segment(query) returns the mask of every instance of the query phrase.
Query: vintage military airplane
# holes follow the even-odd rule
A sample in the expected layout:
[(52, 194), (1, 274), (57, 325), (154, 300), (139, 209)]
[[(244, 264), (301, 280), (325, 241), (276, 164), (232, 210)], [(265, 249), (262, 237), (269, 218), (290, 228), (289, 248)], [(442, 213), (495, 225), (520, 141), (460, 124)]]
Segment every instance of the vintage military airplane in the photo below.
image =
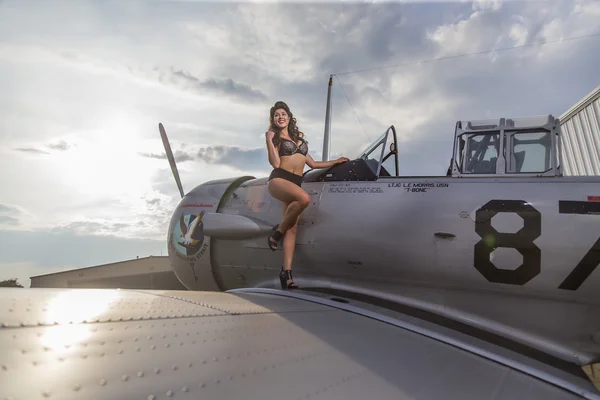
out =
[[(398, 175), (397, 138), (393, 125), (355, 160), (323, 170), (305, 172), (303, 186), (313, 199), (300, 218), (294, 263), (295, 281), (305, 289), (342, 291), (411, 306), (504, 336), (571, 362), (584, 364), (600, 360), (600, 271), (593, 273), (600, 262), (600, 177), (565, 177), (561, 173), (559, 120), (551, 116), (460, 122), (456, 124), (454, 157), (445, 177), (407, 177)], [(205, 182), (182, 197), (169, 229), (169, 258), (177, 276), (190, 291), (205, 288), (208, 281), (222, 291), (246, 287), (276, 287), (282, 253), (271, 253), (264, 238), (282, 215), (281, 203), (268, 195), (267, 178), (243, 177)], [(192, 254), (178, 244), (180, 219), (204, 213)]]
[[(313, 198), (300, 220), (293, 268), (300, 290), (278, 290), (281, 252), (270, 252), (266, 237), (282, 215), (281, 203), (268, 195), (266, 177), (247, 176), (209, 181), (184, 193), (164, 126), (158, 124), (165, 149), (182, 198), (172, 217), (168, 234), (169, 258), (175, 274), (190, 291), (100, 290), (8, 289), (0, 293), (2, 303), (0, 339), (0, 398), (150, 398), (293, 398), (488, 399), (600, 399), (597, 380), (600, 370), (600, 271), (594, 271), (600, 262), (600, 177), (566, 177), (561, 173), (560, 121), (552, 116), (460, 122), (456, 123), (453, 155), (446, 175), (433, 177), (412, 177), (399, 175), (398, 140), (393, 125), (356, 159), (328, 169), (306, 171), (302, 186)], [(329, 134), (327, 127), (323, 155), (327, 158)]]
[[(398, 139), (393, 125), (355, 160), (323, 170), (310, 170), (304, 174), (302, 186), (313, 199), (300, 218), (294, 262), (295, 280), (302, 289), (409, 307), (511, 341), (566, 362), (582, 365), (600, 362), (600, 271), (594, 272), (600, 262), (600, 177), (562, 175), (560, 121), (552, 115), (456, 122), (453, 155), (445, 176), (421, 177), (399, 176)], [(170, 261), (180, 281), (192, 291), (209, 286), (224, 291), (240, 288), (278, 288), (277, 273), (281, 263), (281, 253), (269, 251), (265, 237), (282, 215), (281, 203), (268, 195), (267, 179), (250, 176), (205, 182), (184, 195), (163, 125), (159, 126), (182, 198), (171, 223), (168, 240)], [(177, 245), (179, 218), (204, 213), (194, 255)]]

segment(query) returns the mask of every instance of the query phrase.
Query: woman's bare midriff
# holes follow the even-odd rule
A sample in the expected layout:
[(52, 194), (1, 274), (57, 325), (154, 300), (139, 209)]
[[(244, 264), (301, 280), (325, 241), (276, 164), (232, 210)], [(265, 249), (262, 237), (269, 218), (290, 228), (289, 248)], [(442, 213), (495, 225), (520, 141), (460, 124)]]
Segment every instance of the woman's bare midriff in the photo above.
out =
[(280, 168), (297, 175), (302, 176), (303, 174), (305, 163), (305, 156), (298, 154), (293, 155), (280, 157)]

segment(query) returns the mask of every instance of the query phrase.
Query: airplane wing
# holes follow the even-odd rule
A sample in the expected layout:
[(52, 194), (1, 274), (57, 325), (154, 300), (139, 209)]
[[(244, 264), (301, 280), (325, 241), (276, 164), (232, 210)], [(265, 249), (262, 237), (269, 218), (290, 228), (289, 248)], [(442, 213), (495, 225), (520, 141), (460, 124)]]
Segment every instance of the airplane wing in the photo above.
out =
[(304, 292), (263, 289), (237, 289), (225, 293), (217, 292), (81, 289), (6, 288), (0, 291), (0, 399), (245, 399), (497, 399), (600, 399), (599, 393), (585, 375), (559, 369), (481, 340), (407, 315), (351, 300)]

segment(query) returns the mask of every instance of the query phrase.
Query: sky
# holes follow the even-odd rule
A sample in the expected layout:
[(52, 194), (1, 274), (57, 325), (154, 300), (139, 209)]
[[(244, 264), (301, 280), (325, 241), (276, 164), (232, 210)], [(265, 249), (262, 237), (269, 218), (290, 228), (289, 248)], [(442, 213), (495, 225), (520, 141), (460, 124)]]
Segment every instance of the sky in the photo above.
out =
[[(328, 78), (333, 73), (331, 158), (356, 156), (393, 123), (398, 133), (401, 175), (444, 175), (451, 155), (454, 126), (457, 120), (552, 114), (558, 116), (599, 85), (600, 37), (565, 40), (600, 33), (600, 0), (533, 1), (351, 2), (234, 2), (174, 1), (0, 0), (0, 280), (14, 278), (28, 288), (31, 276), (151, 255), (166, 255), (166, 235), (170, 217), (180, 197), (165, 155), (157, 124), (164, 124), (176, 159), (185, 192), (207, 180), (245, 175), (266, 176), (270, 171), (264, 139), (269, 109), (278, 99), (287, 102), (307, 138), (313, 158), (321, 160)], [(512, 50), (486, 51), (526, 45)]]

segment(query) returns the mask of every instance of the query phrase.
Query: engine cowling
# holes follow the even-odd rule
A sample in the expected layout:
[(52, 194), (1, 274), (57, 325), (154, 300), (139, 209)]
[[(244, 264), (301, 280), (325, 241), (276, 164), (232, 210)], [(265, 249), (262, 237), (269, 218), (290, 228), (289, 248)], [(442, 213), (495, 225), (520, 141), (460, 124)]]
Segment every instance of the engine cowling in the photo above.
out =
[[(243, 183), (255, 179), (252, 175), (235, 178), (209, 181), (198, 186), (184, 196), (177, 206), (170, 222), (168, 234), (168, 254), (170, 263), (177, 277), (185, 287), (191, 290), (226, 290), (219, 276), (219, 271), (215, 270), (214, 255), (211, 250), (214, 241), (218, 239), (233, 240), (240, 240), (267, 235), (272, 228), (270, 224), (260, 219), (245, 215), (226, 214), (222, 213), (223, 208), (237, 199), (235, 192)], [(261, 185), (264, 191), (264, 181)]]

